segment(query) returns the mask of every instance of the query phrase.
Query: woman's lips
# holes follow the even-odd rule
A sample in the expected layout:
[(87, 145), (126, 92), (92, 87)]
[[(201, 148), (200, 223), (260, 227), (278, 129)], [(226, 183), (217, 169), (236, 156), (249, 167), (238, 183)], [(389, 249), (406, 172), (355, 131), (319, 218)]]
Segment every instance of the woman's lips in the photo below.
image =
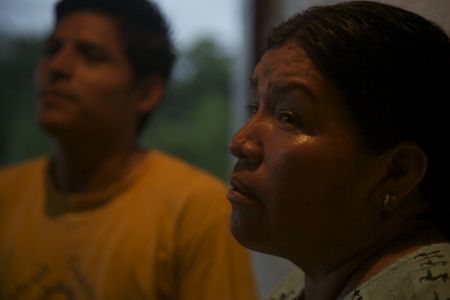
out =
[(227, 197), (230, 202), (246, 204), (252, 204), (259, 200), (258, 199), (258, 198), (252, 190), (244, 183), (239, 179), (237, 177), (233, 176), (230, 180), (230, 186), (228, 190)]

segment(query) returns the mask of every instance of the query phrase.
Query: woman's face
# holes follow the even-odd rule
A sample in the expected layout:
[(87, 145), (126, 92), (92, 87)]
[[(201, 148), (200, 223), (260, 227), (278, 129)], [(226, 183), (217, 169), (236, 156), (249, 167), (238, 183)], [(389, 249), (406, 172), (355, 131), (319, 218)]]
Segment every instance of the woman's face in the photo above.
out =
[(321, 257), (326, 252), (349, 252), (348, 244), (357, 239), (364, 239), (373, 228), (377, 215), (370, 201), (372, 192), (380, 177), (377, 158), (362, 154), (356, 126), (344, 106), (342, 96), (318, 71), (302, 49), (291, 42), (284, 46), (267, 51), (255, 69), (252, 78), (252, 115), (245, 125), (235, 134), (230, 145), (230, 151), (237, 159), (231, 178), (228, 198), (232, 205), (231, 229), (236, 239), (245, 246), (251, 249), (285, 257), (292, 260), (294, 255), (309, 259), (314, 256)]

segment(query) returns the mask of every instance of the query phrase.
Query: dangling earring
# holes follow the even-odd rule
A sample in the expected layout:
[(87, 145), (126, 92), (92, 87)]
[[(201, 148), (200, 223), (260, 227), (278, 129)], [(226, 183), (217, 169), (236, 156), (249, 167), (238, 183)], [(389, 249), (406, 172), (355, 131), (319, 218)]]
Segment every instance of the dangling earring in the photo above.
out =
[(396, 198), (396, 196), (394, 195), (386, 194), (382, 194), (381, 197), (381, 199), (383, 203), (383, 207), (380, 213), (380, 216), (381, 220), (386, 221), (390, 220), (391, 217), (392, 207), (391, 208), (392, 203)]

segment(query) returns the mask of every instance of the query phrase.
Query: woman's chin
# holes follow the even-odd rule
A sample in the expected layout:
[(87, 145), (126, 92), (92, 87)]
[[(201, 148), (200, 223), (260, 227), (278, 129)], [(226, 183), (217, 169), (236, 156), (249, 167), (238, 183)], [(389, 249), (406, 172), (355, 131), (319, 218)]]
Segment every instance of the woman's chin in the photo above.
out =
[(244, 220), (238, 215), (236, 213), (232, 213), (230, 224), (230, 229), (233, 236), (236, 241), (241, 245), (250, 250), (260, 252), (269, 253), (270, 249), (269, 234), (263, 230), (263, 226), (257, 225)]

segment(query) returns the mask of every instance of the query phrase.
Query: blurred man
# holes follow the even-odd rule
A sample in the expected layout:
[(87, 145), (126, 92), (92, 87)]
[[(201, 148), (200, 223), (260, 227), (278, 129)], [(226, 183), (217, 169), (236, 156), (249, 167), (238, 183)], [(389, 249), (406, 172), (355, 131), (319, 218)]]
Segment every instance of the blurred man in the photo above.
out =
[(0, 299), (255, 299), (247, 253), (234, 242), (228, 231), (228, 208), (224, 199), (225, 191), (222, 183), (188, 164), (155, 150), (141, 149), (136, 142), (138, 134), (148, 116), (159, 102), (170, 73), (174, 58), (173, 47), (169, 38), (168, 26), (155, 5), (145, 0), (63, 0), (56, 5), (56, 26), (45, 42), (44, 54), (36, 72), (36, 82), (38, 97), (38, 123), (56, 142), (57, 152), (49, 158), (39, 158), (0, 171)]

